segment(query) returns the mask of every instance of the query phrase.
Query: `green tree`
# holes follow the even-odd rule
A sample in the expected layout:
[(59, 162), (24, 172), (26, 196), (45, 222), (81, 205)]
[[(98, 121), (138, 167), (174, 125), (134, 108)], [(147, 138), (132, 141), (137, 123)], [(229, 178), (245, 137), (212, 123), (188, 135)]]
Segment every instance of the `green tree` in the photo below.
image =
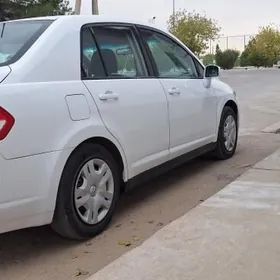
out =
[(259, 67), (261, 66), (266, 67), (271, 67), (278, 61), (280, 54), (280, 32), (274, 25), (270, 25), (265, 27), (261, 27), (257, 35), (249, 42), (241, 56), (241, 65), (244, 66), (250, 66), (248, 65)]
[(228, 49), (224, 51), (218, 50), (215, 56), (216, 60), (216, 64), (220, 66), (223, 69), (231, 69), (234, 67), (237, 60), (239, 56), (239, 52), (235, 50)]
[(216, 53), (219, 53), (221, 50), (219, 46), (219, 44), (217, 44), (216, 47)]
[(26, 6), (26, 13), (25, 17), (46, 16), (64, 15), (70, 13), (72, 10), (69, 5), (69, 1), (63, 0), (29, 0)]
[(266, 66), (273, 66), (273, 62), (275, 64), (277, 59), (280, 54), (280, 33), (278, 29), (273, 25), (271, 25), (264, 27), (260, 28), (259, 32), (255, 37), (256, 48), (257, 52), (261, 53), (265, 57), (267, 65), (263, 65)]
[(71, 13), (72, 11), (68, 0), (0, 0), (0, 17), (2, 20), (11, 19), (25, 18), (30, 17), (43, 16), (62, 15)]
[(169, 31), (177, 37), (192, 50), (195, 54), (199, 55), (203, 54), (208, 47), (209, 41), (217, 38), (221, 29), (217, 24), (215, 20), (206, 17), (206, 15), (201, 15), (197, 13), (193, 12), (188, 12), (185, 10), (181, 10), (172, 15), (171, 15), (167, 23)]
[(202, 59), (204, 65), (206, 65), (213, 64), (215, 60), (215, 55), (213, 54), (206, 54)]
[(21, 7), (17, 2), (10, 0), (0, 0), (0, 21), (4, 21), (6, 20), (20, 18), (21, 14), (22, 14)]
[(234, 67), (239, 67), (240, 65), (240, 57), (239, 55), (234, 64)]

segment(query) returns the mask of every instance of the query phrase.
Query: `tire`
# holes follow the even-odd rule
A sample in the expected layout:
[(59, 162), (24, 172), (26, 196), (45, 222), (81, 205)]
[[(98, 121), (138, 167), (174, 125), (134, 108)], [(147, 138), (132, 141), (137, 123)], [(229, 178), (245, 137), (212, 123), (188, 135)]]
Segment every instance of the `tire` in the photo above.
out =
[[(77, 149), (69, 158), (63, 171), (59, 186), (54, 217), (52, 223), (52, 228), (60, 235), (67, 238), (81, 240), (90, 238), (102, 232), (109, 224), (115, 211), (120, 192), (121, 172), (115, 160), (108, 150), (99, 144), (87, 143)], [(87, 202), (82, 205), (85, 200)]]
[[(219, 159), (223, 160), (231, 158), (235, 153), (237, 145), (238, 139), (238, 129), (237, 116), (233, 109), (230, 107), (226, 106), (223, 110), (221, 117), (218, 134), (218, 140), (217, 138), (216, 148), (212, 153), (213, 156)], [(235, 124), (235, 140), (234, 144), (232, 144), (230, 149), (228, 149), (226, 143), (226, 139), (224, 135), (224, 130), (225, 124), (227, 119), (231, 119), (234, 120)]]

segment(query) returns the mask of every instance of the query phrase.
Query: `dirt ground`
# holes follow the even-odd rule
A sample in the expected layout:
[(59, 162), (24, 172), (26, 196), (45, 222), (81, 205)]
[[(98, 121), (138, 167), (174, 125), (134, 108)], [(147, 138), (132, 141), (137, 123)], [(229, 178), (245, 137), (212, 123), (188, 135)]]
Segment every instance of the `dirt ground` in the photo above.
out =
[(253, 165), (280, 147), (280, 137), (276, 134), (254, 134), (256, 135), (241, 136), (236, 156), (228, 161), (217, 161), (202, 159), (197, 159), (146, 184), (138, 187), (123, 196), (120, 202), (118, 212), (111, 225), (103, 234), (88, 242), (79, 243), (66, 240), (59, 237), (48, 227), (29, 229), (1, 235), (0, 242), (0, 279), (11, 280), (48, 280), (85, 279), (127, 251), (140, 244), (162, 227), (185, 213), (238, 177)]

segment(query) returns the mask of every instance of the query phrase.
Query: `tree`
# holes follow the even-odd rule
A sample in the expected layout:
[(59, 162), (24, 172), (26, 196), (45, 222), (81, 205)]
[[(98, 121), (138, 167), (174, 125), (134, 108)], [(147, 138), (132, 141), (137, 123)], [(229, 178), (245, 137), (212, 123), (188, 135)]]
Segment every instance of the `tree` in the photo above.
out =
[(228, 49), (224, 51), (221, 51), (219, 48), (215, 55), (216, 63), (216, 64), (220, 66), (223, 69), (231, 69), (234, 67), (237, 60), (239, 56), (239, 52), (235, 50)]
[(31, 0), (29, 1), (25, 1), (30, 3), (27, 3), (26, 11), (27, 11), (25, 16), (24, 17), (47, 16), (64, 15), (71, 12), (72, 10), (69, 6), (69, 1), (65, 0)]
[(221, 50), (219, 46), (219, 44), (217, 44), (216, 47), (216, 54), (220, 52)]
[(21, 8), (18, 4), (17, 2), (9, 0), (0, 0), (0, 21), (2, 21), (19, 18), (21, 14)]
[(275, 63), (277, 58), (280, 54), (280, 33), (276, 27), (272, 25), (268, 25), (270, 26), (262, 27), (259, 32), (255, 37), (255, 39), (256, 49), (258, 53), (263, 54), (266, 60), (267, 66), (271, 66)]
[(66, 14), (71, 13), (72, 9), (69, 5), (69, 0), (0, 0), (0, 20), (14, 19), (31, 17), (42, 16), (62, 15)]
[(215, 60), (215, 55), (213, 54), (207, 54), (201, 59), (203, 60), (203, 64), (206, 65), (213, 64)]
[(193, 12), (188, 12), (185, 10), (181, 10), (172, 15), (171, 15), (167, 23), (169, 31), (178, 38), (192, 50), (195, 54), (199, 55), (203, 54), (208, 47), (208, 42), (217, 38), (220, 32), (220, 28), (217, 24), (215, 20), (206, 17), (206, 15), (201, 15), (197, 13)]
[(244, 66), (250, 66), (248, 65), (259, 67), (261, 66), (266, 67), (271, 67), (278, 61), (280, 54), (280, 33), (276, 27), (271, 25), (265, 27), (261, 27), (257, 35), (249, 42), (241, 56), (241, 65)]

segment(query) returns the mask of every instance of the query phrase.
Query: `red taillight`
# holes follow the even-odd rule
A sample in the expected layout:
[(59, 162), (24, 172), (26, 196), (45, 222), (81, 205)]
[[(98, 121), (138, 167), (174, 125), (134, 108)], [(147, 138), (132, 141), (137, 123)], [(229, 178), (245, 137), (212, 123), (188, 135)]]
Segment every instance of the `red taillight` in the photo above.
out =
[(14, 125), (15, 121), (14, 117), (11, 114), (1, 107), (0, 108), (0, 140), (3, 140), (8, 134)]

